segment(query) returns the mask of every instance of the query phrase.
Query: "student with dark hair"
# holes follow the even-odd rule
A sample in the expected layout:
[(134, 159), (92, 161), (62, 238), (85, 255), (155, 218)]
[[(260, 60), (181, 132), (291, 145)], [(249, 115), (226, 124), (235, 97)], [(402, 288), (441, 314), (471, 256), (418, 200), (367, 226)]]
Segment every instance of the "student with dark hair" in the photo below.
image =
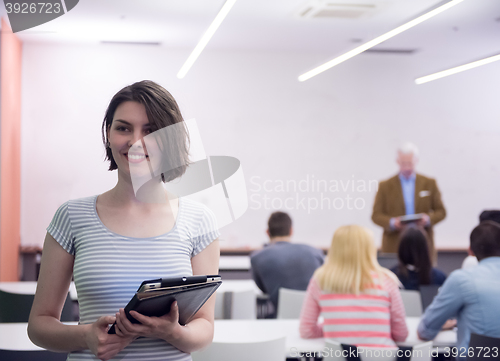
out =
[(270, 238), (282, 237), (286, 237), (291, 235), (292, 221), (288, 214), (283, 212), (274, 212), (270, 217), (268, 221), (268, 228), (267, 233)]
[[(479, 219), (480, 223), (486, 221), (493, 221), (499, 224), (500, 224), (500, 211), (498, 210), (485, 210), (480, 214)], [(467, 268), (477, 266), (478, 262), (478, 258), (474, 256), (472, 251), (469, 248), (469, 254), (463, 261), (461, 268)]]
[(459, 355), (464, 355), (458, 359), (466, 359), (471, 332), (472, 333), (499, 338), (500, 332), (500, 225), (492, 221), (483, 221), (470, 234), (470, 248), (477, 257), (480, 263), (475, 267), (456, 270), (452, 272), (429, 307), (425, 311), (418, 328), (418, 334), (421, 339), (430, 340), (435, 337), (447, 320), (457, 317), (457, 345)]
[(391, 269), (398, 277), (405, 289), (412, 290), (418, 290), (420, 285), (442, 285), (446, 279), (446, 275), (440, 270), (432, 267), (430, 255), (429, 255), (427, 234), (423, 228), (414, 225), (410, 225), (405, 229), (401, 235), (399, 243), (398, 254), (399, 264)]
[(310, 279), (316, 269), (323, 264), (323, 252), (320, 250), (305, 244), (297, 244), (291, 243), (291, 237), (293, 233), (292, 226), (292, 221), (288, 214), (283, 212), (275, 212), (269, 217), (267, 233), (270, 238), (270, 243), (261, 250), (254, 252), (251, 256), (251, 263), (253, 279), (261, 290), (269, 296), (275, 311), (270, 313), (270, 317), (276, 317), (277, 306), (278, 302), (279, 288), (285, 288), (299, 290), (306, 290)]
[[(161, 86), (151, 81), (141, 81), (121, 89), (111, 100), (102, 125), (102, 135), (110, 170), (117, 170), (117, 182), (114, 188), (99, 195), (68, 201), (59, 208), (47, 229), (37, 289), (28, 324), (28, 335), (35, 345), (55, 351), (69, 353), (68, 360), (191, 360), (190, 352), (208, 345), (213, 338), (215, 297), (210, 298), (189, 323), (183, 326), (178, 323), (179, 317), (178, 306), (174, 302), (169, 313), (161, 317), (147, 317), (132, 310), (129, 314), (141, 323), (133, 325), (127, 318), (123, 308), (133, 296), (143, 280), (217, 273), (219, 256), (218, 231), (214, 215), (207, 207), (193, 201), (177, 197), (166, 191), (162, 183), (178, 178), (185, 172), (188, 165), (188, 138), (180, 111), (172, 95)], [(79, 325), (67, 325), (60, 322), (61, 311), (73, 277), (77, 289), (80, 312)], [(108, 334), (109, 325), (116, 322), (116, 334)]]

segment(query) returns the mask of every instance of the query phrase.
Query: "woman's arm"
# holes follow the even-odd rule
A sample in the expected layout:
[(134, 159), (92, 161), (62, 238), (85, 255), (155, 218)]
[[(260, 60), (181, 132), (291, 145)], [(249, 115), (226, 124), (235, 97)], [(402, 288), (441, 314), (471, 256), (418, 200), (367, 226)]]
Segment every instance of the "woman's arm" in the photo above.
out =
[[(178, 323), (179, 316), (176, 301), (172, 306), (171, 310), (167, 315), (160, 317), (148, 317), (131, 310), (130, 314), (142, 324), (132, 324), (127, 318), (122, 308), (116, 316), (117, 326), (116, 331), (117, 335), (132, 337), (137, 336), (160, 338), (165, 340), (183, 352), (190, 353), (208, 345), (213, 340), (214, 323), (215, 293), (207, 301), (188, 324), (183, 326)], [(218, 270), (220, 251), (218, 238), (191, 259), (193, 275), (203, 275), (218, 274)]]
[(28, 324), (28, 335), (32, 342), (41, 347), (58, 352), (68, 352), (86, 349), (90, 348), (92, 352), (100, 358), (105, 360), (113, 356), (131, 342), (131, 339), (125, 339), (112, 334), (108, 338), (107, 330), (108, 324), (114, 322), (114, 317), (110, 316), (102, 317), (93, 324), (83, 325), (65, 325), (60, 322), (60, 317), (72, 277), (74, 257), (64, 250), (51, 235), (47, 233), (44, 244), (40, 272), (35, 296)]
[(309, 283), (303, 305), (301, 310), (299, 331), (302, 338), (316, 338), (323, 337), (323, 332), (322, 325), (318, 324), (318, 318), (321, 312), (319, 301), (318, 302), (321, 291), (315, 279), (313, 277)]
[(406, 319), (404, 306), (400, 292), (398, 287), (396, 283), (391, 279), (388, 276), (384, 276), (384, 288), (388, 291), (390, 299), (390, 312), (391, 334), (393, 340), (397, 342), (405, 341), (408, 335), (408, 329), (406, 323)]

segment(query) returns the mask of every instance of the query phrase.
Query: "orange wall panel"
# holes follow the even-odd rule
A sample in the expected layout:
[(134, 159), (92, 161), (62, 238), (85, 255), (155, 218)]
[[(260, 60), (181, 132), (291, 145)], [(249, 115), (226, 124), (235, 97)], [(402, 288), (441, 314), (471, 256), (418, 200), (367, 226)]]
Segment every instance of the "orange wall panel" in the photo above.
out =
[(19, 281), (20, 214), (21, 150), (20, 144), (21, 120), (21, 78), (22, 44), (15, 34), (13, 34), (7, 22), (1, 18), (0, 59), (0, 281)]

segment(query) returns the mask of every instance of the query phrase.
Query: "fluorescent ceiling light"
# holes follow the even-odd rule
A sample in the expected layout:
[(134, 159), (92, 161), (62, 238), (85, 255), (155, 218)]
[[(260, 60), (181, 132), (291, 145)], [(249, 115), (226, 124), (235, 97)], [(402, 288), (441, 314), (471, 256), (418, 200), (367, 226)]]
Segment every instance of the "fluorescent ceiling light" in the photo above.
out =
[(305, 81), (359, 54), (403, 32), (415, 26), (452, 7), (463, 1), (464, 0), (451, 0), (445, 4), (434, 9), (412, 20), (407, 23), (396, 28), (368, 42), (340, 56), (331, 60), (326, 63), (315, 68), (297, 77), (299, 81)]
[(177, 77), (180, 79), (184, 78), (184, 77), (192, 66), (212, 37), (225, 18), (236, 1), (237, 0), (227, 0), (220, 11), (215, 18), (196, 46), (186, 61), (178, 72)]
[(415, 84), (421, 84), (451, 75), (467, 70), (484, 65), (490, 63), (500, 60), (500, 54), (486, 58), (466, 64), (452, 68), (439, 72), (422, 77), (415, 79)]

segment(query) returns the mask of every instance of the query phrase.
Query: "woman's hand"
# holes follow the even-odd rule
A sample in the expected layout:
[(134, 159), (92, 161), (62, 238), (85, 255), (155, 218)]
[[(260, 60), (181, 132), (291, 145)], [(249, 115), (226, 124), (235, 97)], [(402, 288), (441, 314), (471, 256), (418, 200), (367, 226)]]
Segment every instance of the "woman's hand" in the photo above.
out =
[(137, 337), (108, 334), (109, 324), (115, 323), (115, 317), (111, 316), (102, 316), (97, 321), (90, 325), (89, 329), (85, 334), (85, 341), (93, 354), (98, 358), (103, 361), (111, 359), (113, 357)]
[(182, 326), (178, 323), (179, 317), (179, 312), (176, 300), (172, 305), (169, 313), (160, 317), (149, 317), (141, 314), (135, 311), (130, 311), (130, 315), (142, 324), (132, 324), (127, 318), (124, 309), (120, 309), (116, 316), (116, 334), (123, 337), (136, 337), (140, 336), (152, 338), (157, 338), (169, 341), (175, 337), (177, 330)]

